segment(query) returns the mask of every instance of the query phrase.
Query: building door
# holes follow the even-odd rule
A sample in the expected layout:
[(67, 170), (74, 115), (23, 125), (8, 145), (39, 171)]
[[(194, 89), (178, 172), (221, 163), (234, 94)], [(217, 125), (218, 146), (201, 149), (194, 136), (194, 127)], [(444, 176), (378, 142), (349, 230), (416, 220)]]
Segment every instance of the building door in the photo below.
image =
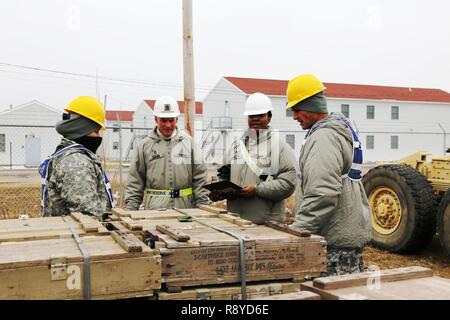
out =
[(31, 135), (25, 135), (25, 166), (30, 167), (36, 167), (40, 165), (41, 161), (41, 139), (33, 134), (29, 134)]

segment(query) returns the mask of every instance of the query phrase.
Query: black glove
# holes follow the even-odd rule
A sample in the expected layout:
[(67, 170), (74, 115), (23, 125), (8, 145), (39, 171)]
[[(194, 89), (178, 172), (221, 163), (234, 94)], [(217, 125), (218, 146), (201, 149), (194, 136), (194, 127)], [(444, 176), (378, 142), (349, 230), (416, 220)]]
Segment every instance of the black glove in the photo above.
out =
[(217, 170), (217, 176), (222, 180), (230, 180), (230, 176), (231, 166), (229, 163), (228, 165), (224, 165)]

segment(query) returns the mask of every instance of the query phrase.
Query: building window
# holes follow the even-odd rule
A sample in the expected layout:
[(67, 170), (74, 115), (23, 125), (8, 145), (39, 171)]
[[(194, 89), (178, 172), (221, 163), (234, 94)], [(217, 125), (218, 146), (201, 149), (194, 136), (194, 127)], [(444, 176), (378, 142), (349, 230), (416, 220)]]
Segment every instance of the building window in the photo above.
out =
[(225, 100), (224, 111), (224, 116), (226, 117), (230, 117), (230, 105), (228, 100)]
[(398, 136), (391, 136), (391, 149), (398, 149), (399, 141)]
[(6, 143), (5, 134), (0, 134), (0, 152), (5, 152), (6, 150), (6, 145), (5, 145)]
[[(286, 109), (286, 115), (287, 117), (291, 117), (293, 116), (293, 112), (292, 108), (288, 108), (290, 109)], [(287, 101), (286, 104), (286, 108), (288, 104), (288, 103)]]
[(373, 135), (370, 135), (366, 136), (366, 149), (374, 149), (374, 137)]
[(349, 105), (347, 104), (341, 104), (341, 112), (345, 117), (349, 118)]
[(374, 112), (374, 108), (376, 108), (372, 105), (368, 105), (367, 108), (367, 119), (374, 119), (375, 117)]
[(291, 148), (295, 150), (295, 135), (291, 134), (287, 134), (289, 135), (286, 135), (286, 142), (290, 147), (291, 145)]
[(115, 123), (113, 125), (113, 132), (118, 132), (119, 130), (119, 124)]
[(119, 143), (117, 142), (113, 142), (113, 150), (118, 150), (119, 148)]
[(399, 120), (399, 107), (397, 106), (392, 106), (391, 109), (391, 120)]

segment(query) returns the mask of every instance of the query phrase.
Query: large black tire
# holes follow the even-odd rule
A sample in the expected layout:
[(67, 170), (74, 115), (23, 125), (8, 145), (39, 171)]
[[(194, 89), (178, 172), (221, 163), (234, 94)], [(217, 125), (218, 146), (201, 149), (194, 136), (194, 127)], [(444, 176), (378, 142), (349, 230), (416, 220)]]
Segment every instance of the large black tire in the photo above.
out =
[[(405, 165), (392, 164), (379, 166), (372, 169), (363, 177), (364, 188), (368, 198), (371, 207), (372, 223), (372, 243), (378, 247), (392, 252), (403, 253), (411, 253), (419, 251), (424, 248), (429, 244), (436, 232), (436, 202), (433, 195), (433, 190), (431, 184), (418, 172), (414, 169)], [(383, 204), (381, 204), (381, 210), (376, 195), (382, 194), (383, 190), (387, 190), (388, 195), (395, 193), (393, 198), (395, 203), (400, 203), (396, 208), (400, 208), (398, 216), (395, 220), (394, 227), (383, 229), (382, 224), (376, 223), (380, 221), (378, 213), (384, 213)]]
[(439, 236), (441, 244), (445, 252), (450, 256), (450, 188), (444, 195), (440, 203), (438, 213), (438, 224)]

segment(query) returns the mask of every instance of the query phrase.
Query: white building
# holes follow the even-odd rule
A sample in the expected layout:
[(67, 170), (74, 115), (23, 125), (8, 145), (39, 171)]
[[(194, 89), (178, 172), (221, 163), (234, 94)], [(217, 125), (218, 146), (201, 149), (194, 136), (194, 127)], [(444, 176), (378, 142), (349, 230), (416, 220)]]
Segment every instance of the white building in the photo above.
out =
[[(55, 130), (55, 124), (62, 119), (62, 110), (58, 110), (38, 101), (32, 101), (0, 112), (0, 167), (19, 166), (36, 167), (47, 157), (53, 153), (62, 138)], [(138, 141), (147, 135), (150, 130), (154, 128), (153, 106), (156, 100), (144, 100), (135, 111), (106, 110), (106, 124), (108, 130), (103, 132), (103, 142), (97, 153), (101, 156), (105, 155), (107, 160), (118, 160), (120, 148), (122, 152), (122, 159), (127, 160), (131, 155), (134, 147)], [(196, 123), (197, 137), (201, 137), (202, 113), (202, 102), (196, 102)], [(180, 114), (178, 128), (184, 130), (184, 116)], [(183, 112), (183, 102), (179, 101), (180, 111)], [(122, 134), (120, 139), (119, 130)]]
[(54, 129), (55, 125), (61, 118), (62, 112), (35, 100), (4, 111), (0, 112), (0, 167), (5, 166), (23, 166), (34, 167), (39, 165), (43, 159), (53, 153), (61, 138)]
[[(394, 160), (420, 150), (425, 150), (437, 155), (443, 154), (445, 145), (450, 146), (450, 93), (437, 89), (430, 89), (361, 85), (330, 83), (325, 83), (329, 112), (341, 112), (347, 114), (359, 132), (363, 144), (365, 161)], [(271, 98), (274, 108), (271, 126), (280, 130), (281, 134), (294, 149), (297, 156), (305, 133), (286, 108), (286, 91), (288, 80), (277, 80), (224, 77), (216, 85), (206, 97), (204, 101), (203, 126), (228, 132), (232, 130), (247, 128), (247, 117), (242, 115), (246, 98), (254, 92), (261, 92), (266, 94)], [(204, 144), (205, 148), (214, 144), (215, 138), (210, 134), (204, 138), (209, 142)], [(221, 152), (220, 141), (214, 147)]]

